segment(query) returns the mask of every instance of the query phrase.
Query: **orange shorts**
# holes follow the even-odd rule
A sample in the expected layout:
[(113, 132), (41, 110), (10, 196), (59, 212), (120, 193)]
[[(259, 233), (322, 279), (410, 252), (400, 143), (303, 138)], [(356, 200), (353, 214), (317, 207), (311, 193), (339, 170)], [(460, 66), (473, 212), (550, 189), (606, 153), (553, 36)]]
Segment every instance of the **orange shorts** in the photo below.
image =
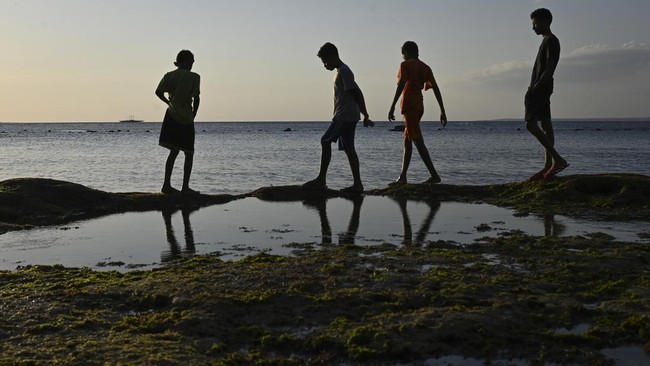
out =
[(422, 135), (420, 127), (420, 122), (423, 115), (423, 111), (415, 111), (409, 112), (403, 114), (405, 124), (404, 135), (405, 139), (411, 141), (416, 140), (422, 138)]

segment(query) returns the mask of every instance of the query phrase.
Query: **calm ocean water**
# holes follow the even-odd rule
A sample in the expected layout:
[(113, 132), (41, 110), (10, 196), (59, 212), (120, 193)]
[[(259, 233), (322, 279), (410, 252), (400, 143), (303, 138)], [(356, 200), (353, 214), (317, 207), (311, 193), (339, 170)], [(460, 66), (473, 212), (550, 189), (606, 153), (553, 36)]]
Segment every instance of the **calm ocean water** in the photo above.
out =
[[(0, 180), (18, 177), (38, 177), (65, 180), (108, 191), (119, 192), (135, 191), (154, 192), (160, 190), (167, 151), (157, 145), (160, 123), (32, 123), (22, 124), (0, 123), (0, 144), (3, 157), (0, 167)], [(192, 186), (204, 193), (246, 193), (262, 186), (298, 184), (316, 177), (320, 156), (319, 140), (328, 122), (248, 122), (244, 123), (197, 123), (197, 140)], [(504, 121), (450, 122), (445, 129), (440, 129), (438, 123), (423, 122), (424, 135), (435, 165), (446, 184), (491, 184), (524, 180), (543, 166), (543, 149), (525, 129), (522, 122)], [(556, 146), (572, 165), (562, 174), (589, 174), (615, 172), (650, 175), (650, 122), (628, 121), (555, 121)], [(400, 170), (402, 147), (402, 133), (389, 131), (393, 124), (378, 123), (374, 128), (358, 127), (356, 141), (361, 164), (362, 178), (367, 189), (382, 187), (396, 178)], [(352, 183), (345, 153), (334, 150), (327, 184), (332, 188), (342, 188)], [(408, 178), (412, 183), (427, 179), (426, 169), (415, 151)], [(180, 155), (173, 178), (175, 185), (180, 186), (183, 159)]]

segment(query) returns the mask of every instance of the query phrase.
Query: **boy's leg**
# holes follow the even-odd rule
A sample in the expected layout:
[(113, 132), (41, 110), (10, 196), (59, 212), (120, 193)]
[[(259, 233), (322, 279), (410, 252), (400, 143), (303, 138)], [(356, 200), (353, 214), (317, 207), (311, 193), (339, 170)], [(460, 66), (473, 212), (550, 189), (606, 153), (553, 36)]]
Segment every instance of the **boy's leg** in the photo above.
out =
[(315, 179), (320, 182), (322, 182), (324, 186), (326, 182), (326, 177), (329, 165), (331, 161), (332, 152), (331, 143), (329, 142), (321, 142), (322, 151), (321, 156), (320, 168), (318, 177)]
[[(561, 157), (554, 147), (554, 137), (550, 118), (542, 122), (545, 129), (550, 128), (550, 135), (547, 135), (538, 125), (536, 120), (530, 120), (526, 121), (526, 127), (545, 149), (546, 158), (545, 169), (548, 170), (553, 166), (563, 166), (567, 164), (566, 160)], [(551, 165), (547, 166), (550, 161)]]
[(412, 155), (412, 143), (408, 137), (404, 135), (404, 147), (402, 164), (400, 174), (398, 179), (393, 183), (407, 183), (407, 172), (409, 168)]
[(164, 182), (161, 191), (163, 193), (174, 193), (179, 191), (175, 189), (171, 186), (171, 177), (175, 161), (180, 151), (176, 149), (171, 149), (167, 159), (165, 166)]
[(418, 138), (413, 141), (417, 149), (420, 156), (428, 169), (431, 176), (425, 183), (440, 183), (441, 179), (434, 167), (428, 150), (426, 146), (422, 137)]
[(182, 192), (187, 193), (199, 193), (189, 188), (189, 182), (193, 166), (193, 152), (184, 152), (185, 156), (184, 169), (183, 181)]
[[(568, 166), (566, 160), (561, 157), (554, 147), (554, 134), (551, 122), (550, 99), (551, 93), (532, 93), (528, 92), (525, 97), (525, 111), (526, 127), (540, 143), (545, 148), (545, 164), (544, 168), (529, 178), (529, 180), (547, 179)], [(542, 129), (539, 127), (537, 122), (541, 120)]]
[(526, 122), (526, 127), (533, 136), (544, 146), (545, 150), (545, 164), (543, 168), (539, 171), (531, 176), (528, 180), (533, 181), (543, 179), (546, 172), (551, 168), (552, 164), (552, 152), (545, 146), (553, 144), (548, 138), (544, 132), (538, 127), (536, 120), (530, 120)]
[(302, 185), (308, 187), (326, 188), (326, 178), (327, 172), (331, 159), (332, 152), (331, 151), (331, 143), (338, 140), (343, 126), (340, 121), (333, 121), (321, 138), (321, 150), (322, 148), (319, 175), (314, 179)]
[(541, 120), (541, 125), (544, 132), (545, 133), (550, 144), (554, 149), (550, 151), (546, 150), (545, 155), (545, 163), (546, 167), (550, 162), (551, 166), (544, 175), (544, 178), (547, 179), (552, 177), (569, 166), (568, 162), (563, 158), (562, 158), (554, 147), (554, 133), (551, 118), (545, 118)]
[(345, 189), (357, 192), (363, 192), (363, 186), (361, 181), (360, 172), (360, 166), (358, 156), (354, 148), (349, 148), (344, 150), (347, 156), (353, 178), (353, 185)]
[[(545, 134), (550, 145), (554, 147), (554, 133), (551, 121), (551, 119), (541, 119), (541, 127)], [(552, 152), (545, 148), (545, 169), (547, 170), (551, 168), (553, 164), (553, 157)]]
[(302, 185), (308, 187), (313, 187), (326, 188), (326, 178), (327, 172), (331, 159), (332, 152), (331, 151), (331, 142), (325, 141), (321, 141), (321, 146), (322, 150), (321, 155), (320, 168), (318, 176), (314, 179)]

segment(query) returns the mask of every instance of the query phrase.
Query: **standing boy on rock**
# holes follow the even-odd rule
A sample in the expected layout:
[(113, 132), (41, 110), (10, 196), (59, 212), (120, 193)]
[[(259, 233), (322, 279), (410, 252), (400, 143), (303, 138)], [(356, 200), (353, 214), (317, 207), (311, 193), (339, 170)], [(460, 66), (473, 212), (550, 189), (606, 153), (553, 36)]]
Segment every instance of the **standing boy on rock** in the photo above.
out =
[(331, 124), (321, 139), (322, 152), (319, 175), (315, 179), (304, 184), (303, 187), (326, 188), (326, 176), (331, 158), (331, 143), (338, 141), (339, 150), (344, 150), (348, 159), (353, 177), (353, 185), (340, 191), (344, 193), (360, 194), (364, 191), (360, 176), (359, 161), (354, 144), (355, 131), (361, 113), (364, 117), (364, 127), (375, 125), (369, 118), (363, 94), (354, 79), (354, 75), (348, 66), (341, 61), (336, 46), (330, 43), (325, 43), (320, 49), (317, 55), (321, 60), (325, 68), (330, 71), (336, 70), (334, 82), (334, 111)]
[[(181, 192), (185, 194), (199, 194), (188, 186), (192, 169), (195, 137), (194, 120), (200, 104), (200, 75), (191, 71), (194, 61), (194, 55), (189, 50), (183, 50), (178, 53), (175, 63), (177, 69), (165, 74), (154, 93), (168, 106), (165, 114), (158, 144), (170, 150), (165, 167), (164, 181), (161, 192), (167, 194), (180, 192), (171, 186), (171, 177), (175, 161), (180, 151), (184, 152), (185, 157), (183, 181)], [(165, 97), (166, 92), (169, 98)]]

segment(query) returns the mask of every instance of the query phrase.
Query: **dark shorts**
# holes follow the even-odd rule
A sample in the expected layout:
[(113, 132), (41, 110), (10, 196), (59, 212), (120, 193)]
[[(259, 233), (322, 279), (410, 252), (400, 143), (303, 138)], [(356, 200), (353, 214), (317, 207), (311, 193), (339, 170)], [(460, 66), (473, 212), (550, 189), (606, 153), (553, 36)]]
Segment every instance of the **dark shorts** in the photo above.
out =
[(524, 104), (525, 104), (525, 121), (537, 121), (551, 118), (550, 99), (552, 92), (540, 91), (533, 93), (526, 93)]
[(351, 121), (332, 121), (329, 127), (321, 138), (321, 142), (327, 142), (332, 143), (338, 141), (338, 150), (355, 150), (354, 141), (356, 126), (358, 121), (353, 122)]
[(160, 134), (159, 145), (172, 150), (180, 150), (184, 152), (194, 152), (195, 134), (194, 124), (179, 124), (170, 116), (169, 112), (166, 112), (163, 122)]

